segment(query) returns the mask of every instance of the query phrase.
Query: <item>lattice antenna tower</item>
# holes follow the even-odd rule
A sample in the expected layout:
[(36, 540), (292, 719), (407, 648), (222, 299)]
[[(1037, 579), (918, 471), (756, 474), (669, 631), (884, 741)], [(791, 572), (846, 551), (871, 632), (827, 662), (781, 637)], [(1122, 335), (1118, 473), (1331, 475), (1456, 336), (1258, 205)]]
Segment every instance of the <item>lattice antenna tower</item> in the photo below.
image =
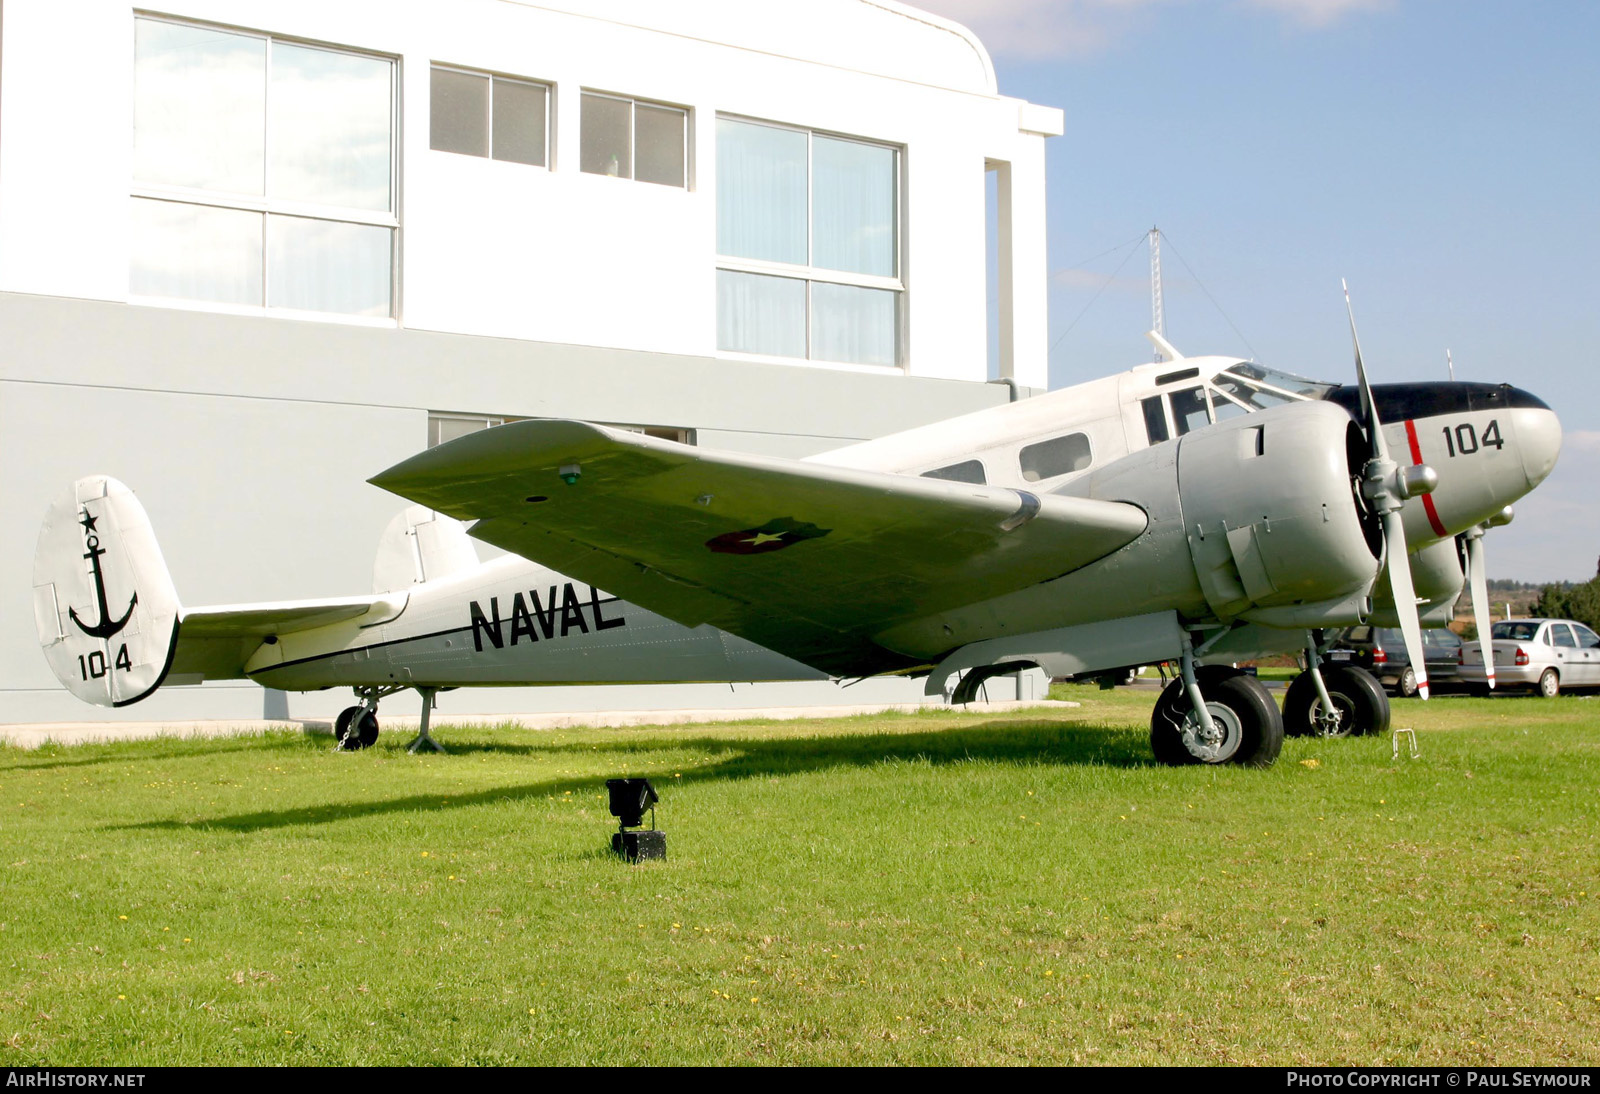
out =
[[(1152, 305), (1152, 328), (1158, 335), (1165, 336), (1160, 250), (1160, 232), (1158, 227), (1152, 227), (1148, 234), (1150, 257)], [(1157, 362), (1165, 360), (1159, 351), (1154, 355)]]

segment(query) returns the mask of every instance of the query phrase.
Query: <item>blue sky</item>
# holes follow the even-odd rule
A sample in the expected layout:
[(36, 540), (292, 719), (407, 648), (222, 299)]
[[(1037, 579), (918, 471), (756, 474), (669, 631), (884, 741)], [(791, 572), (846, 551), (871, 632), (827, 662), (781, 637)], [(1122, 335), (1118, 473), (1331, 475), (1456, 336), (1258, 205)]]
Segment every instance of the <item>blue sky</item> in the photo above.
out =
[(1600, 211), (1600, 96), (1592, 82), (1600, 44), (1600, 3), (1413, 0), (924, 0), (919, 6), (967, 24), (990, 46), (1002, 92), (1066, 110), (1066, 133), (1048, 146), (1052, 387), (1068, 385), (1149, 359), (1148, 257), (1143, 247), (1118, 249), (1155, 224), (1163, 229), (1166, 325), (1169, 338), (1185, 353), (1235, 353), (1318, 378), (1346, 380), (1353, 368), (1339, 279), (1349, 280), (1367, 362), (1375, 380), (1445, 378), (1447, 346), (1460, 379), (1511, 381), (1555, 406), (1567, 432), (1561, 463), (1546, 484), (1519, 504), (1517, 522), (1488, 539), (1492, 576), (1523, 580), (1588, 579), (1600, 554), (1600, 513), (1591, 484), (1600, 479)]

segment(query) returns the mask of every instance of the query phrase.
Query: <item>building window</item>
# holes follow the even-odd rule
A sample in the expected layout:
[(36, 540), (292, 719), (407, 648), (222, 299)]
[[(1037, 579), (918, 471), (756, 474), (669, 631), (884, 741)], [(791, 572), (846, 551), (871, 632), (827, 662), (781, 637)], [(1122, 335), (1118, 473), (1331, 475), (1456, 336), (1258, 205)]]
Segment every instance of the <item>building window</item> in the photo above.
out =
[[(496, 416), (441, 412), (430, 412), (428, 424), (428, 447), (434, 447), (477, 431), (527, 419), (513, 416)], [(696, 444), (695, 431), (689, 428), (613, 423), (597, 423), (613, 428), (688, 445)]]
[(550, 88), (546, 84), (485, 73), (434, 66), (431, 72), (430, 118), (430, 149), (537, 166), (546, 166)]
[(580, 171), (682, 188), (686, 186), (687, 140), (687, 111), (683, 108), (594, 93), (584, 92), (581, 99)]
[(387, 318), (394, 314), (395, 156), (395, 65), (392, 59), (249, 34), (139, 17), (136, 21), (130, 293), (143, 296)]
[(727, 351), (847, 363), (892, 366), (899, 364), (898, 328), (904, 288), (899, 269), (899, 150), (891, 146), (756, 122), (719, 117), (717, 135), (718, 348)]

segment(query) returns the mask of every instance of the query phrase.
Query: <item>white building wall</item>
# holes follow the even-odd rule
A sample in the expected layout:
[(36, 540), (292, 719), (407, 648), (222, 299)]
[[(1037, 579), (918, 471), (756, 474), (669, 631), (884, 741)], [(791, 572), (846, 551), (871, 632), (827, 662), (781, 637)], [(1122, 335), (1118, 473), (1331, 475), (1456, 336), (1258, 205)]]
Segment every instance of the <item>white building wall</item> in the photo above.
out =
[[(74, 702), (49, 676), (32, 631), (28, 583), (38, 522), (50, 500), (81, 474), (110, 473), (135, 487), (148, 509), (185, 604), (197, 605), (365, 592), (377, 535), (402, 503), (363, 480), (425, 445), (430, 409), (691, 427), (704, 444), (798, 457), (1004, 401), (1006, 392), (986, 385), (984, 163), (1011, 162), (1019, 176), (1016, 233), (1033, 241), (1013, 249), (1020, 319), (1014, 374), (1022, 384), (1044, 388), (1043, 139), (1061, 115), (996, 95), (987, 56), (969, 35), (888, 2), (656, 3), (645, 0), (409, 0), (179, 0), (162, 15), (393, 56), (399, 60), (399, 300), (394, 324), (281, 317), (268, 310), (128, 304), (134, 7), (115, 0), (4, 0), (0, 61), (0, 484), (0, 508), (15, 517), (0, 534), (0, 722), (261, 716), (264, 693), (244, 682), (166, 689), (132, 709), (102, 712)], [(905, 369), (729, 358), (716, 352), (716, 118), (719, 112), (879, 141), (901, 147)], [(429, 82), (433, 62), (537, 79), (555, 85), (551, 169), (430, 151)], [(690, 182), (684, 190), (578, 172), (579, 105), (585, 87), (689, 108)], [(573, 709), (829, 701), (831, 686), (711, 687), (506, 690), (453, 696), (444, 712)], [(839, 694), (835, 702), (915, 698), (918, 682), (873, 681)], [(291, 696), (290, 714), (331, 714), (344, 695)]]
[[(169, 11), (178, 17), (388, 54), (400, 59), (400, 323), (422, 329), (683, 354), (716, 354), (715, 119), (722, 112), (886, 142), (904, 148), (902, 225), (907, 337), (902, 362), (910, 374), (982, 381), (986, 374), (983, 170), (985, 160), (1012, 161), (1019, 189), (1042, 197), (1042, 134), (1020, 130), (1018, 101), (997, 96), (986, 82), (986, 60), (968, 38), (927, 20), (848, 0), (792, 5), (685, 4), (687, 23), (703, 33), (715, 26), (739, 45), (616, 21), (667, 18), (655, 4), (591, 3), (584, 16), (499, 0), (423, 3), (187, 0)], [(7, 0), (0, 81), (0, 290), (114, 300), (127, 300), (133, 8), (115, 0)], [(551, 169), (430, 151), (429, 68), (435, 61), (548, 81), (555, 86)], [(681, 105), (691, 109), (691, 178), (685, 190), (580, 173), (578, 109), (586, 87)], [(1018, 240), (1044, 240), (1043, 201), (1028, 200), (1013, 212)], [(1045, 386), (1043, 353), (1019, 349), (1015, 375), (1025, 384)], [(863, 50), (862, 23), (878, 34), (876, 51)], [(775, 55), (780, 27), (789, 27), (788, 56)], [(890, 74), (852, 69), (872, 61)], [(1043, 265), (1031, 273), (1042, 295)]]

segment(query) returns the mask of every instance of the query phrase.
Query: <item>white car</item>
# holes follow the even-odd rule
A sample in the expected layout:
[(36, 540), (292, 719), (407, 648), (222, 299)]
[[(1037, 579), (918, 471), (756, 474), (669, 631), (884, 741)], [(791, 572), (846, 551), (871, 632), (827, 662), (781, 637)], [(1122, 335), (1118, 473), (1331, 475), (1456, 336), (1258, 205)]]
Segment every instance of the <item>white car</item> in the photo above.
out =
[[(1497, 686), (1528, 687), (1547, 697), (1555, 697), (1563, 687), (1600, 687), (1600, 635), (1583, 624), (1574, 621), (1533, 618), (1504, 620), (1493, 624), (1491, 634)], [(1480, 643), (1468, 640), (1463, 646), (1460, 673), (1462, 681), (1470, 685), (1485, 685), (1486, 677)]]

